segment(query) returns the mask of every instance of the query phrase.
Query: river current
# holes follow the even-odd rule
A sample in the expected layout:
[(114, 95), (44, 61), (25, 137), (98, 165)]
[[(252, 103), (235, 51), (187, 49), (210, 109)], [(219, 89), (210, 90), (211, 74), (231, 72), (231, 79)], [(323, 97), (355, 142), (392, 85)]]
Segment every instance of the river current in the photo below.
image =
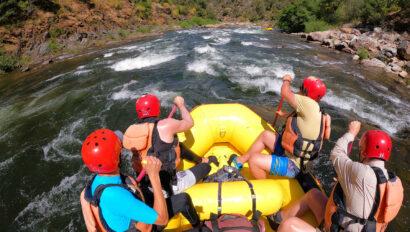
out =
[[(356, 119), (362, 121), (362, 132), (369, 129), (382, 129), (392, 136), (393, 150), (388, 167), (402, 179), (405, 190), (405, 199), (399, 215), (389, 226), (388, 231), (406, 231), (410, 226), (410, 199), (407, 193), (410, 188), (409, 141), (401, 132), (410, 129), (410, 102), (407, 96), (403, 96), (393, 90), (391, 81), (381, 73), (364, 69), (353, 61), (349, 55), (334, 52), (314, 44), (303, 43), (293, 36), (262, 30), (258, 27), (235, 27), (227, 29), (193, 29), (169, 32), (161, 36), (116, 47), (98, 50), (85, 56), (53, 65), (46, 69), (25, 75), (9, 75), (0, 79), (0, 181), (0, 227), (2, 231), (85, 231), (79, 197), (90, 175), (81, 158), (81, 145), (86, 136), (96, 129), (103, 128), (124, 130), (136, 120), (135, 103), (136, 99), (146, 93), (157, 94), (162, 104), (161, 115), (165, 117), (171, 111), (173, 98), (178, 95), (183, 96), (189, 109), (201, 104), (235, 102), (247, 105), (268, 121), (272, 122), (280, 97), (281, 77), (288, 72), (295, 79), (291, 86), (296, 92), (304, 77), (311, 75), (317, 76), (324, 81), (327, 87), (327, 94), (320, 103), (332, 117), (332, 133), (330, 142), (325, 142), (321, 155), (315, 162), (313, 171), (329, 194), (335, 174), (330, 161), (329, 153), (337, 139), (347, 130), (348, 121)], [(356, 139), (351, 158), (358, 160), (358, 143)], [(130, 160), (130, 152), (123, 151), (124, 158)], [(291, 111), (290, 106), (284, 103), (284, 111)], [(129, 162), (124, 162), (126, 170), (131, 171)]]

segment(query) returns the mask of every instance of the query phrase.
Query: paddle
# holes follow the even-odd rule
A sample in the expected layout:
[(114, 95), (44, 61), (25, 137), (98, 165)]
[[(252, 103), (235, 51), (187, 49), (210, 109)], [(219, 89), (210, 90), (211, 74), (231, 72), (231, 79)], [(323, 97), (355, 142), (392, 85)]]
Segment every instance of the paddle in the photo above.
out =
[[(277, 110), (278, 112), (281, 108), (283, 103), (284, 98), (282, 96)], [(272, 125), (274, 128), (277, 121), (278, 117), (278, 116), (277, 112), (276, 114), (275, 112), (275, 118), (273, 123)]]
[[(146, 173), (145, 169), (143, 169), (138, 176), (136, 180), (138, 184), (140, 182), (145, 175)], [(169, 118), (171, 118), (173, 115), (177, 107), (178, 106), (174, 105), (168, 117)], [(142, 163), (145, 164), (146, 164), (146, 160), (143, 160)]]

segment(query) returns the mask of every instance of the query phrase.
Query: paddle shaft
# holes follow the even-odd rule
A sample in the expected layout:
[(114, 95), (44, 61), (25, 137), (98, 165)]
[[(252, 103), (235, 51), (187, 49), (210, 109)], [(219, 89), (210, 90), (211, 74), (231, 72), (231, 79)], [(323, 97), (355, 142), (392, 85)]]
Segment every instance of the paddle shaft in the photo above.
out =
[[(284, 98), (282, 96), (277, 110), (278, 112), (281, 108), (283, 103)], [(278, 117), (278, 116), (277, 112), (276, 114), (275, 112), (275, 118), (273, 123), (272, 125), (274, 128), (277, 121)]]
[[(138, 184), (140, 182), (145, 175), (146, 174), (146, 170), (144, 169), (143, 169), (138, 176), (136, 180)], [(174, 105), (168, 117), (169, 118), (171, 118), (173, 115), (177, 107), (178, 106)]]

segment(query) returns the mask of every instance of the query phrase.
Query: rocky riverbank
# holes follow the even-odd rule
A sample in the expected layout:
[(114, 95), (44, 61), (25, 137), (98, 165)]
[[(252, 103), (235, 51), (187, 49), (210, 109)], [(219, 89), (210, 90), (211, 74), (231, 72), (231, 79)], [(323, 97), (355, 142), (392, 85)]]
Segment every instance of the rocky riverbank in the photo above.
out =
[(170, 11), (174, 6), (152, 2), (149, 11), (150, 17), (146, 18), (137, 10), (138, 6), (131, 1), (121, 1), (120, 7), (107, 4), (90, 5), (82, 1), (72, 1), (68, 4), (62, 4), (58, 12), (49, 12), (37, 9), (34, 17), (15, 25), (0, 26), (0, 74), (17, 69), (24, 72), (41, 68), (51, 63), (60, 62), (101, 48), (117, 46), (120, 44), (156, 36), (170, 30), (175, 30), (195, 26), (199, 26), (211, 23), (218, 23), (215, 27), (226, 27), (230, 25), (246, 26), (255, 24), (238, 22), (234, 20), (224, 20), (225, 22), (219, 23), (215, 20), (204, 19), (195, 16), (195, 10), (189, 12), (184, 16), (177, 17)]
[[(112, 6), (108, 4), (102, 4), (90, 6), (87, 2), (75, 1), (66, 4), (62, 4), (57, 13), (39, 10), (35, 11), (35, 16), (21, 23), (14, 25), (0, 26), (0, 56), (2, 52), (3, 63), (8, 64), (11, 70), (17, 68), (23, 71), (27, 71), (31, 69), (36, 68), (81, 54), (88, 50), (108, 46), (113, 46), (119, 43), (141, 39), (160, 34), (165, 31), (175, 29), (168, 21), (172, 19), (169, 13), (170, 9), (158, 3), (152, 3), (151, 16), (157, 20), (149, 21), (135, 14), (135, 4), (129, 1), (122, 1), (120, 6)], [(7, 71), (7, 67), (2, 69)]]
[(293, 35), (300, 36), (303, 41), (321, 44), (322, 46), (352, 54), (352, 59), (356, 60), (365, 67), (378, 68), (393, 77), (396, 82), (409, 87), (410, 77), (408, 73), (410, 68), (410, 45), (409, 36), (406, 32), (402, 34), (395, 32), (384, 31), (380, 28), (377, 27), (372, 30), (360, 29), (348, 27), (342, 27), (342, 28), (331, 30), (306, 33), (292, 33)]

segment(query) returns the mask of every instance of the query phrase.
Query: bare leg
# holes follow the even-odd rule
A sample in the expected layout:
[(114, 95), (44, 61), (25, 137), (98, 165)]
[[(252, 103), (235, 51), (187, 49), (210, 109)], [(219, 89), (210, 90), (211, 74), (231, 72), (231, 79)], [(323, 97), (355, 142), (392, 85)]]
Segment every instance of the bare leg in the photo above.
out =
[(258, 153), (254, 153), (250, 155), (249, 164), (250, 169), (252, 174), (255, 179), (266, 179), (266, 172), (269, 172), (271, 167), (272, 157), (271, 155), (262, 154)]
[(282, 222), (277, 231), (278, 232), (316, 232), (316, 229), (311, 226), (310, 224), (299, 218), (295, 217), (292, 217)]
[(274, 132), (268, 130), (264, 130), (258, 137), (247, 152), (241, 156), (237, 158), (237, 162), (242, 164), (248, 161), (253, 154), (257, 154), (261, 153), (264, 148), (266, 147), (272, 151), (273, 153), (275, 145), (275, 144), (278, 137), (278, 134)]
[(323, 194), (320, 190), (315, 188), (310, 190), (300, 199), (293, 205), (286, 209), (281, 212), (282, 220), (284, 221), (290, 218), (295, 217), (299, 217), (306, 213), (310, 209), (314, 214), (319, 225), (323, 220), (327, 201), (328, 197)]

